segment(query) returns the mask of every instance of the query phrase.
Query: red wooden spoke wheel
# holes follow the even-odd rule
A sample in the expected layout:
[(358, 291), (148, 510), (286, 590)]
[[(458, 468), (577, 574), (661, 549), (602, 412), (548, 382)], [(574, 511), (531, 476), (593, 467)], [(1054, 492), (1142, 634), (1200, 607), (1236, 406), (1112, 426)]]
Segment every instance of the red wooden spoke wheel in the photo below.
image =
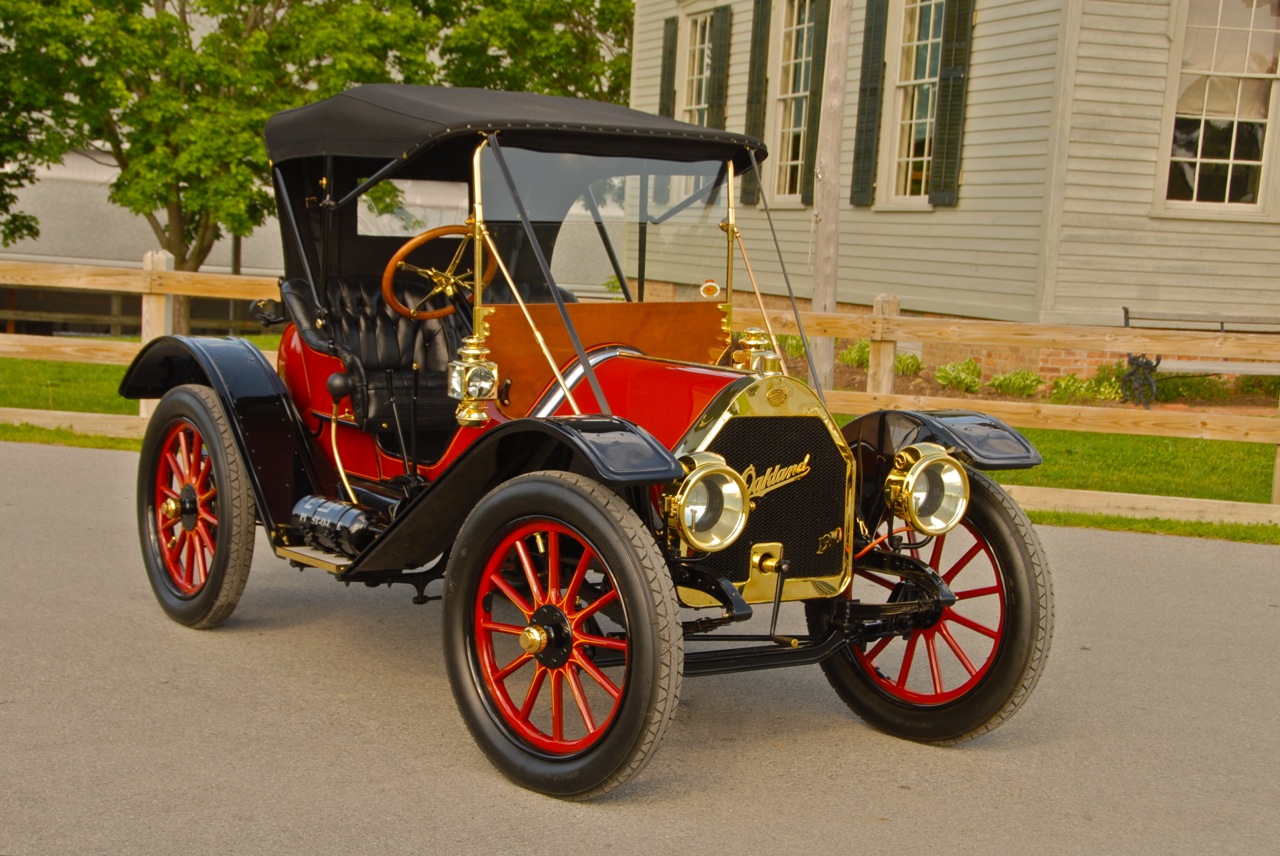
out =
[[(944, 609), (935, 625), (913, 631), (905, 638), (894, 635), (851, 651), (857, 663), (885, 693), (912, 704), (939, 704), (958, 699), (980, 682), (996, 659), (1002, 637), (1007, 606), (1003, 581), (991, 547), (971, 523), (963, 522), (954, 531), (938, 537), (923, 551), (911, 551), (914, 557), (921, 558), (940, 575), (956, 595), (957, 603)], [(890, 598), (907, 587), (899, 579), (871, 572), (857, 571), (852, 596), (860, 597), (860, 581), (889, 592)], [(873, 598), (861, 595), (863, 602)]]
[(583, 535), (551, 520), (530, 521), (511, 530), (490, 556), (477, 592), (475, 612), (476, 644), (484, 681), (498, 709), (513, 731), (535, 748), (565, 756), (588, 748), (607, 731), (621, 702), (626, 681), (627, 617), (622, 613), (615, 580)]
[[(1025, 701), (1043, 669), (1052, 638), (1053, 606), (1051, 586), (1043, 550), (1026, 516), (998, 485), (980, 473), (970, 472), (971, 503), (962, 524), (911, 553), (934, 569), (958, 597), (955, 604), (942, 610), (934, 623), (906, 634), (851, 645), (824, 661), (822, 667), (833, 688), (855, 712), (877, 728), (902, 737), (936, 743), (956, 743), (984, 734), (1004, 722)], [(911, 582), (885, 573), (855, 569), (855, 579), (846, 595), (866, 603), (916, 599)], [(814, 601), (805, 605), (811, 633), (826, 635), (832, 610), (831, 602)]]
[(234, 609), (243, 590), (251, 563), (256, 513), (245, 469), (217, 397), (208, 387), (190, 385), (173, 388), (162, 399), (148, 425), (141, 456), (138, 483), (138, 515), (141, 546), (151, 586), (163, 609), (175, 620), (194, 627), (212, 627), (225, 621)]
[(505, 775), (527, 788), (562, 797), (584, 799), (608, 793), (638, 773), (659, 744), (677, 704), (682, 664), (682, 633), (672, 580), (652, 536), (636, 514), (619, 496), (593, 480), (561, 471), (524, 474), (501, 485), (478, 503), (462, 527), (449, 560), (445, 597), (445, 652), (450, 681), (460, 711), (478, 745)]

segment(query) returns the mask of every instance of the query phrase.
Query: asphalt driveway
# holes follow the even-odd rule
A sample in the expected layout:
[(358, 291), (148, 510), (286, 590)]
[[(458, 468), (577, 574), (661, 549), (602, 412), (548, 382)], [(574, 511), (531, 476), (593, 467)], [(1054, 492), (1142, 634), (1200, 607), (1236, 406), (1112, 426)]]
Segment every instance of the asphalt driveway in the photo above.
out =
[(631, 853), (786, 854), (879, 852), (1144, 854), (1273, 852), (1280, 835), (1280, 680), (1273, 668), (1280, 645), (1280, 548), (1133, 534), (1047, 528), (1039, 530), (1054, 569), (1058, 629), (1047, 671), (1029, 705), (997, 733), (957, 749), (930, 748), (879, 735), (846, 711), (815, 667), (691, 679), (663, 748), (637, 780), (610, 799), (589, 805), (564, 803), (517, 789), (492, 769), (472, 743), (453, 705), (440, 653), (440, 605), (413, 606), (410, 588), (345, 588), (318, 571), (293, 571), (260, 543), (247, 589), (234, 618), (216, 631), (191, 631), (168, 620), (154, 602), (139, 560), (133, 507), (136, 454), (0, 443), (0, 854), (249, 853)]

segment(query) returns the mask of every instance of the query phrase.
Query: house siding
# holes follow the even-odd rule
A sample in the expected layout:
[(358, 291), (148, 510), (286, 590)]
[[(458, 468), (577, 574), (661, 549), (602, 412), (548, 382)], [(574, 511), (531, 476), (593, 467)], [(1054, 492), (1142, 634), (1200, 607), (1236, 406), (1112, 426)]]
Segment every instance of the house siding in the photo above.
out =
[[(872, 208), (855, 208), (844, 201), (840, 210), (840, 260), (836, 299), (845, 304), (870, 304), (881, 291), (899, 294), (904, 310), (1019, 320), (1035, 320), (1038, 310), (1040, 250), (1061, 13), (1061, 0), (979, 0), (973, 42), (958, 206), (912, 211), (895, 210), (883, 204), (883, 188)], [(658, 96), (656, 78), (661, 59), (661, 21), (667, 17), (709, 11), (715, 3), (638, 0), (632, 106), (655, 110)], [(816, 227), (813, 207), (772, 202), (772, 211), (788, 274), (798, 296), (806, 299), (813, 291)], [(848, 143), (840, 163), (840, 198), (847, 200), (852, 175), (854, 134), (866, 3), (854, 0), (848, 51), (844, 58), (847, 96), (841, 134)], [(740, 130), (744, 125), (752, 2), (737, 0), (733, 5), (728, 127)], [(782, 271), (775, 259), (762, 205), (740, 207), (739, 223), (764, 292), (785, 294)], [(771, 72), (767, 135), (773, 133), (774, 107), (771, 96), (776, 82)], [(773, 173), (766, 161), (762, 182), (771, 202)], [(653, 278), (662, 278), (664, 265), (650, 268)], [(677, 277), (674, 265), (664, 273)]]
[[(1171, 78), (1176, 79), (1181, 59), (1173, 55), (1179, 3), (1168, 0), (1084, 1), (1073, 42), (1078, 59), (1067, 126), (1059, 231), (1056, 235), (1056, 262), (1048, 273), (1043, 318), (1056, 323), (1119, 323), (1124, 305), (1210, 315), (1217, 313), (1280, 315), (1280, 290), (1276, 286), (1276, 270), (1280, 268), (1280, 225), (1276, 222), (1161, 216), (1156, 207), (1162, 194), (1160, 158), (1168, 144), (1165, 112)], [(1277, 169), (1271, 168), (1266, 179), (1275, 197)]]
[[(890, 210), (884, 203), (885, 188), (877, 188), (877, 206), (842, 211), (841, 278), (839, 300), (869, 304), (880, 291), (898, 293), (904, 310), (1026, 321), (1036, 317), (1041, 232), (1048, 173), (1049, 133), (1053, 111), (1060, 18), (1059, 0), (1035, 1), (979, 0), (976, 10), (962, 158), (962, 179), (957, 207), (917, 211)], [(860, 42), (863, 4), (854, 3), (855, 43)], [(862, 49), (858, 43), (849, 70), (856, 78)], [(850, 139), (853, 127), (846, 116), (846, 137)], [(886, 109), (881, 121), (892, 121)]]

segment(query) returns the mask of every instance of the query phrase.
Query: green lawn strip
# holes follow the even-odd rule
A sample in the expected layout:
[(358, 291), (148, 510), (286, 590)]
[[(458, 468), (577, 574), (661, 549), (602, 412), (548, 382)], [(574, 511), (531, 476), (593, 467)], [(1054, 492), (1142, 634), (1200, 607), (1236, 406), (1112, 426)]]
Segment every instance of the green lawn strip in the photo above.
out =
[(1033, 524), (1046, 526), (1099, 529), (1136, 532), (1224, 540), (1237, 542), (1280, 545), (1280, 526), (1264, 524), (1246, 524), (1179, 521), (1154, 518), (1133, 518), (1077, 513), (1042, 511), (1029, 511), (1028, 515)]
[(1044, 465), (1028, 470), (1003, 471), (990, 474), (1003, 484), (1263, 503), (1270, 503), (1275, 446), (1251, 443), (1022, 428), (1021, 433), (1037, 447), (1044, 459)]
[[(137, 402), (120, 398), (118, 388), (127, 366), (8, 358), (0, 358), (0, 408), (23, 408), (74, 412), (137, 415)], [(280, 338), (279, 334), (260, 334), (245, 338), (264, 350), (278, 349)]]
[(90, 413), (137, 414), (137, 402), (121, 398), (117, 391), (126, 368), (122, 365), (110, 365), (7, 358), (0, 360), (0, 407), (38, 409)]
[(52, 429), (24, 424), (15, 425), (0, 423), (0, 442), (12, 442), (57, 445), (118, 450), (141, 451), (141, 439), (120, 438), (91, 434), (82, 434), (61, 428)]

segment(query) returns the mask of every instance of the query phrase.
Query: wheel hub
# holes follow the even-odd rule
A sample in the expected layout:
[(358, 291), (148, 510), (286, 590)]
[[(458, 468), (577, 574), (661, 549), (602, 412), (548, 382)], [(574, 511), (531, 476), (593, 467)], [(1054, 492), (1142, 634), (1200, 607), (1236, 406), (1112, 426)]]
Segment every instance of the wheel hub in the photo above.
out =
[(552, 605), (544, 605), (535, 611), (530, 618), (530, 623), (520, 635), (519, 640), (523, 650), (532, 655), (546, 668), (559, 668), (567, 663), (572, 653), (573, 645), (573, 634), (569, 620), (562, 610)]
[(549, 639), (549, 635), (545, 628), (530, 625), (523, 630), (519, 637), (519, 644), (526, 653), (533, 655), (541, 653), (547, 646)]
[(183, 528), (187, 531), (194, 530), (198, 521), (199, 501), (194, 485), (186, 483), (180, 492), (178, 500), (179, 512)]

